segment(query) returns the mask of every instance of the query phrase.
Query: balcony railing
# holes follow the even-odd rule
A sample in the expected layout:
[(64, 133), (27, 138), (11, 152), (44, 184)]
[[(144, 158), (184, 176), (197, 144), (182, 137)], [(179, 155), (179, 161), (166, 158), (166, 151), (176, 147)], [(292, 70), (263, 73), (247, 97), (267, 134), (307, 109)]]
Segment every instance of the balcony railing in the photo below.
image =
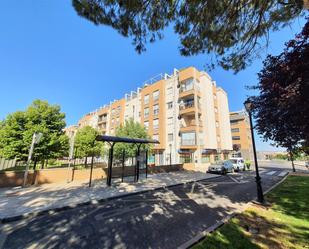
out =
[(99, 122), (107, 122), (107, 117), (101, 117), (103, 118), (99, 118), (98, 121)]
[(200, 87), (198, 85), (194, 84), (190, 85), (181, 85), (179, 89), (179, 93), (181, 93), (189, 91), (194, 90), (200, 91)]
[(180, 110), (183, 110), (191, 108), (195, 106), (193, 101), (191, 102), (184, 103), (180, 105)]
[(196, 144), (196, 140), (194, 139), (182, 139), (181, 142), (181, 146), (195, 146)]
[(200, 119), (197, 123), (195, 119), (192, 120), (188, 122), (184, 122), (187, 124), (181, 124), (180, 127), (183, 128), (189, 127), (192, 126), (198, 126), (196, 125), (202, 126), (203, 124), (201, 120)]
[[(192, 101), (188, 102), (185, 102), (181, 104), (180, 103), (179, 109), (180, 111), (195, 107), (194, 101), (190, 102)], [(196, 105), (198, 106), (198, 109), (202, 109), (201, 108), (200, 104)]]

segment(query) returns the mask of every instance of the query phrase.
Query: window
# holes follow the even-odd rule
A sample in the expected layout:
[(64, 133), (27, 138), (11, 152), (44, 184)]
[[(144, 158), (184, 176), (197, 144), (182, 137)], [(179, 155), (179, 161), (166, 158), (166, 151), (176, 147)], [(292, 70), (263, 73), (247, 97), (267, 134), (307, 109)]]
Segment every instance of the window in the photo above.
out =
[(149, 127), (149, 121), (145, 121), (144, 124), (144, 126), (147, 130)]
[(159, 105), (157, 104), (153, 106), (153, 111), (154, 115), (158, 115), (159, 113)]
[(196, 138), (195, 134), (196, 136), (195, 132), (189, 132), (187, 133), (182, 133), (181, 136), (181, 145), (196, 145)]
[(218, 113), (218, 110), (216, 106), (215, 109), (215, 113)]
[(184, 81), (181, 82), (181, 85), (180, 92), (183, 92), (191, 90), (194, 88), (194, 82), (193, 78), (189, 78), (191, 79), (188, 79)]
[(153, 134), (152, 139), (155, 140), (159, 141), (159, 135), (157, 134), (155, 135), (154, 136)]
[(153, 129), (155, 130), (159, 129), (159, 119), (154, 119), (153, 122)]
[(148, 104), (149, 102), (149, 95), (145, 95), (144, 98), (144, 105)]
[(231, 125), (234, 125), (240, 123), (236, 120), (232, 120), (230, 121)]
[(193, 161), (193, 153), (190, 153), (186, 154), (181, 154), (180, 157), (180, 162), (183, 163), (192, 163)]
[(154, 92), (153, 93), (153, 101), (157, 101), (159, 98), (159, 90), (158, 90)]
[(174, 94), (173, 93), (173, 88), (171, 87), (170, 86), (167, 90), (167, 94), (170, 95)]
[(168, 109), (172, 109), (173, 107), (173, 102), (169, 102), (168, 104), (167, 102), (167, 107)]
[(173, 133), (169, 133), (168, 136), (168, 142), (174, 141), (173, 140)]
[(210, 161), (210, 155), (204, 154), (202, 156), (202, 161), (201, 159), (202, 163), (209, 163)]
[(167, 124), (169, 125), (173, 125), (173, 117), (169, 117), (168, 120)]
[(219, 122), (216, 122), (216, 126), (218, 129), (219, 126)]
[(230, 130), (232, 131), (230, 132), (239, 132), (239, 128), (234, 128)]
[(144, 111), (144, 116), (146, 119), (149, 115), (149, 108), (145, 108)]
[(240, 136), (232, 136), (232, 140), (240, 140)]

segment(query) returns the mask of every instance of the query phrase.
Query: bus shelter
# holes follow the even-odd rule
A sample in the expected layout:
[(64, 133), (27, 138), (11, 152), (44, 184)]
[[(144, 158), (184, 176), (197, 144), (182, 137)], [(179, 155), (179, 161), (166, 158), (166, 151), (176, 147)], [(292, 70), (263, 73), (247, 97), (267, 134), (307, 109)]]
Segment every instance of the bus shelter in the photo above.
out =
[[(133, 174), (135, 183), (136, 182), (138, 182), (139, 178), (140, 171), (141, 153), (141, 145), (146, 144), (158, 144), (160, 143), (156, 140), (146, 139), (134, 138), (120, 137), (104, 135), (100, 135), (96, 137), (96, 141), (107, 142), (109, 145), (109, 153), (108, 160), (107, 177), (106, 182), (107, 186), (111, 186), (111, 183), (113, 175), (113, 166), (114, 148), (115, 144), (120, 143), (124, 143), (131, 144), (136, 147), (136, 157), (134, 169), (134, 174)], [(125, 151), (123, 151), (122, 156), (122, 180), (123, 182), (125, 163)], [(146, 176), (147, 178), (148, 166), (148, 152), (146, 150), (145, 160), (146, 172)], [(91, 184), (91, 180), (90, 178), (90, 182), (89, 186)]]

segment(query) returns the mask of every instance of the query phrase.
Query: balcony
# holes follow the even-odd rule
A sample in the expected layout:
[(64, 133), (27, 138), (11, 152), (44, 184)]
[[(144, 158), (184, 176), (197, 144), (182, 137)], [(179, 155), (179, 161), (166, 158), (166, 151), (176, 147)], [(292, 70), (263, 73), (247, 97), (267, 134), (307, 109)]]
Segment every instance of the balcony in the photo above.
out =
[[(195, 106), (194, 101), (190, 101), (182, 103), (181, 103), (179, 107), (179, 113), (180, 115), (187, 114), (194, 114), (196, 110)], [(198, 108), (197, 108), (199, 113), (201, 113), (200, 106), (198, 103)]]
[(98, 122), (99, 123), (106, 123), (107, 121), (107, 117), (101, 117), (103, 118), (99, 117)]
[(194, 131), (198, 128), (200, 131), (202, 128), (203, 124), (201, 120), (197, 120), (199, 121), (197, 123), (195, 119), (191, 119), (193, 120), (189, 120), (185, 121), (185, 124), (181, 124), (180, 127), (180, 131), (185, 132), (190, 131)]
[(192, 85), (188, 85), (182, 84), (181, 86), (180, 84), (179, 93), (179, 98), (183, 98), (185, 97), (194, 95), (196, 93), (200, 98), (201, 94), (199, 86), (197, 86), (197, 84)]

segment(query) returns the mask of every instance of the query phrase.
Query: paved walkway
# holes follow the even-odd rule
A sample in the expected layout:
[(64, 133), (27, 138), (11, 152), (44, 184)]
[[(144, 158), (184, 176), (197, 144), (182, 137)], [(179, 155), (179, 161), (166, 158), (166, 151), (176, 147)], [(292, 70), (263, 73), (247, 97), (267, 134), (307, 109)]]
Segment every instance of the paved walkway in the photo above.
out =
[(93, 182), (93, 186), (89, 188), (87, 183), (76, 182), (59, 184), (46, 184), (35, 187), (21, 188), (4, 188), (0, 189), (0, 220), (13, 218), (43, 211), (59, 209), (66, 207), (74, 207), (80, 204), (90, 202), (95, 203), (100, 200), (116, 197), (124, 196), (130, 194), (146, 191), (169, 186), (218, 177), (218, 175), (207, 174), (199, 172), (193, 172), (183, 171), (181, 172), (165, 173), (149, 175), (147, 179), (141, 179), (139, 183), (127, 182), (114, 182), (112, 187), (107, 187), (104, 180), (97, 181)]

